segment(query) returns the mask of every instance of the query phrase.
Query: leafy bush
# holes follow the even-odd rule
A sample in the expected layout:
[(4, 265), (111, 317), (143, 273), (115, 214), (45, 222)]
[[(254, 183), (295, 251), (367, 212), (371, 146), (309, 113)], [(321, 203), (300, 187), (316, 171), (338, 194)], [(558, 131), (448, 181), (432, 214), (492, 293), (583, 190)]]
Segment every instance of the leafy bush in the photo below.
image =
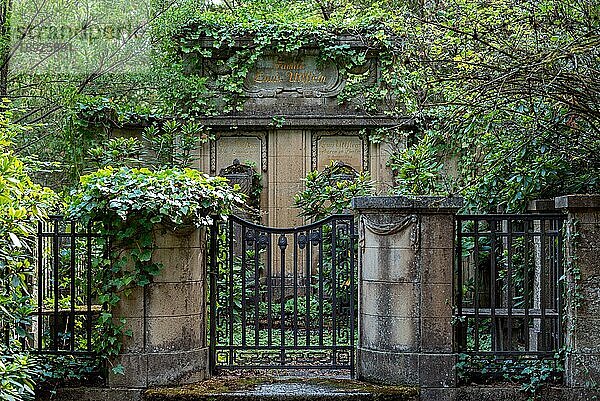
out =
[(388, 164), (395, 176), (395, 186), (394, 191), (401, 195), (440, 195), (448, 192), (444, 186), (442, 178), (443, 174), (444, 164), (440, 159), (435, 143), (431, 136), (425, 135), (419, 142), (400, 151), (391, 154)]
[(33, 269), (29, 255), (37, 221), (45, 216), (46, 210), (56, 204), (58, 198), (52, 191), (34, 184), (26, 172), (24, 164), (13, 153), (11, 140), (14, 136), (22, 133), (29, 128), (12, 123), (12, 115), (8, 108), (8, 102), (4, 101), (0, 106), (0, 332), (8, 334), (8, 343), (0, 345), (0, 400), (24, 400), (33, 399), (34, 375), (30, 356), (20, 351), (27, 340), (28, 329), (31, 325), (30, 314), (33, 308), (29, 285)]
[(318, 220), (333, 214), (341, 213), (349, 208), (352, 198), (358, 196), (364, 196), (372, 194), (374, 190), (374, 185), (368, 173), (358, 173), (351, 167), (340, 162), (332, 162), (329, 166), (321, 172), (316, 170), (309, 173), (305, 179), (306, 189), (300, 192), (295, 196), (294, 201), (296, 207), (301, 209), (300, 215), (312, 219)]
[(4, 355), (0, 358), (0, 400), (12, 401), (31, 400), (35, 400), (34, 385), (34, 379), (36, 376), (34, 361), (28, 354), (20, 353)]

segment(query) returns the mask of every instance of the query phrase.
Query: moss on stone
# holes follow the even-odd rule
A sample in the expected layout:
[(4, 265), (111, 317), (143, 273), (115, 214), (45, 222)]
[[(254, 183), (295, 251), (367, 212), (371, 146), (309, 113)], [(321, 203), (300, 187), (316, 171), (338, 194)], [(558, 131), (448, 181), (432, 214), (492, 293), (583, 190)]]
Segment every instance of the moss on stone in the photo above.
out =
[[(271, 377), (256, 376), (252, 377), (230, 377), (214, 378), (197, 384), (171, 388), (158, 388), (146, 390), (145, 401), (262, 401), (287, 399), (285, 400), (310, 401), (348, 400), (357, 401), (387, 401), (418, 400), (420, 390), (416, 387), (388, 386), (365, 383), (352, 380), (308, 378), (276, 379)], [(301, 391), (303, 384), (313, 391), (306, 393), (299, 391), (288, 393), (275, 392), (269, 393), (268, 384), (279, 385), (284, 385), (288, 384), (298, 386)], [(315, 386), (319, 389), (319, 394), (314, 393)]]

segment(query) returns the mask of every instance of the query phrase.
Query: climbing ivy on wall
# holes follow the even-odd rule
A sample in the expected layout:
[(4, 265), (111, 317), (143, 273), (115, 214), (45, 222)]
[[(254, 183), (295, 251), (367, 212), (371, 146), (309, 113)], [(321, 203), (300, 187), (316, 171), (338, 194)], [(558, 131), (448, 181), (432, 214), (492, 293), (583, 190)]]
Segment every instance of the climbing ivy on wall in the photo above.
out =
[[(172, 231), (193, 229), (211, 224), (213, 218), (229, 214), (234, 206), (244, 206), (244, 197), (228, 185), (227, 180), (219, 177), (211, 177), (192, 169), (178, 170), (170, 169), (153, 172), (147, 169), (114, 168), (109, 166), (82, 177), (80, 187), (73, 195), (68, 212), (70, 217), (90, 226), (93, 230), (111, 240), (108, 258), (98, 263), (94, 273), (98, 300), (104, 305), (99, 320), (101, 332), (95, 345), (98, 355), (104, 358), (110, 358), (119, 354), (122, 337), (127, 334), (124, 318), (113, 315), (113, 308), (136, 287), (145, 286), (160, 272), (163, 266), (153, 261), (152, 256), (155, 246), (155, 228), (160, 227)], [(114, 366), (112, 370), (116, 373), (122, 372), (122, 366)]]

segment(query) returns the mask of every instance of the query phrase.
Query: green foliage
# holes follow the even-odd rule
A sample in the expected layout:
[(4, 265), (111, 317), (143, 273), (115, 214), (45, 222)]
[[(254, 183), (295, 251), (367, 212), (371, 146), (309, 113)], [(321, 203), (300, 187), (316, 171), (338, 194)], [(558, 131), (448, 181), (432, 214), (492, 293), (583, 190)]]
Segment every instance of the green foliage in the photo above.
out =
[(117, 168), (128, 166), (130, 167), (138, 165), (143, 152), (141, 144), (134, 138), (113, 138), (104, 143), (102, 146), (98, 146), (89, 150), (90, 161), (98, 169), (110, 166)]
[[(490, 377), (502, 378), (507, 381), (520, 384), (520, 390), (525, 393), (530, 401), (539, 399), (539, 391), (545, 386), (556, 383), (561, 380), (561, 375), (564, 369), (562, 363), (564, 356), (560, 353), (556, 353), (552, 359), (530, 359), (518, 357), (497, 358), (484, 358), (480, 359), (468, 354), (458, 354), (458, 361), (455, 366), (458, 378), (464, 383), (472, 381), (488, 381)], [(488, 375), (492, 372), (492, 376)]]
[(26, 354), (11, 353), (7, 355), (3, 355), (0, 359), (0, 400), (7, 401), (31, 401), (35, 400), (34, 386), (34, 382), (36, 375), (35, 362), (32, 357)]
[(339, 162), (332, 162), (328, 167), (321, 172), (316, 170), (308, 174), (305, 180), (306, 185), (306, 189), (295, 195), (294, 199), (294, 203), (296, 207), (301, 209), (300, 215), (314, 220), (318, 220), (333, 214), (337, 214), (342, 213), (350, 207), (351, 199), (357, 196), (364, 196), (371, 195), (375, 189), (368, 173), (358, 173), (349, 166)]
[(174, 120), (168, 120), (161, 124), (154, 124), (146, 128), (143, 133), (143, 137), (147, 144), (147, 147), (153, 157), (151, 164), (159, 169), (172, 168), (182, 168), (191, 167), (195, 159), (193, 152), (196, 151), (199, 144), (214, 140), (214, 135), (210, 134), (209, 130), (203, 126), (195, 122), (191, 122), (182, 124)]
[[(162, 266), (151, 259), (155, 247), (154, 232), (157, 226), (175, 230), (205, 226), (211, 224), (213, 217), (230, 213), (234, 205), (243, 206), (244, 197), (229, 186), (225, 178), (211, 177), (194, 170), (162, 170), (154, 172), (147, 169), (114, 168), (107, 167), (81, 178), (81, 187), (74, 193), (69, 210), (70, 217), (92, 226), (101, 234), (111, 239), (110, 258), (100, 263), (94, 271), (99, 300), (105, 307), (99, 318), (101, 331), (95, 346), (102, 357), (109, 358), (117, 355), (121, 347), (120, 338), (129, 334), (125, 329), (125, 320), (112, 314), (111, 310), (123, 297), (127, 297), (135, 286), (144, 286), (151, 282), (153, 277), (160, 273)], [(122, 370), (122, 366), (114, 366), (113, 371), (118, 372)]]
[(30, 314), (33, 308), (30, 285), (33, 269), (28, 252), (32, 245), (37, 222), (46, 216), (47, 210), (56, 205), (57, 199), (52, 191), (34, 184), (26, 172), (24, 164), (15, 156), (11, 141), (14, 136), (23, 134), (28, 128), (11, 122), (13, 115), (8, 109), (9, 103), (5, 100), (0, 107), (0, 329), (8, 333), (9, 343), (0, 345), (0, 400), (26, 400), (33, 399), (33, 382), (34, 378), (33, 363), (29, 356), (21, 352), (21, 345), (27, 341), (28, 329), (31, 325)]
[(417, 143), (391, 155), (388, 164), (394, 174), (395, 180), (395, 186), (394, 191), (401, 195), (449, 195), (448, 188), (444, 187), (443, 172), (444, 164), (440, 158), (434, 141), (430, 135), (425, 134)]

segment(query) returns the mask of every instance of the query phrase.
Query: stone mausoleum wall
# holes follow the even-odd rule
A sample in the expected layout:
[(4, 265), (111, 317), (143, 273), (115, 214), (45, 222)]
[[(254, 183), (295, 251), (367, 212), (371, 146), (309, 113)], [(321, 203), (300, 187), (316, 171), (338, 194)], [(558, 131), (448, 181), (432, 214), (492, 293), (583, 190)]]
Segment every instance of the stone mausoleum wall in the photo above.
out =
[[(259, 207), (263, 213), (262, 224), (274, 227), (289, 227), (302, 224), (303, 220), (293, 206), (293, 196), (304, 188), (303, 180), (310, 171), (326, 167), (332, 160), (344, 162), (358, 171), (369, 171), (379, 190), (383, 192), (393, 183), (393, 176), (387, 164), (391, 146), (388, 142), (375, 143), (369, 140), (369, 135), (379, 128), (411, 129), (412, 123), (408, 118), (369, 114), (352, 103), (339, 104), (338, 96), (347, 83), (338, 65), (318, 62), (318, 48), (303, 48), (293, 53), (273, 53), (262, 56), (247, 76), (244, 85), (244, 105), (242, 111), (208, 118), (201, 122), (212, 129), (217, 139), (198, 148), (196, 168), (214, 176), (237, 160), (244, 164), (251, 164), (262, 177), (262, 190)], [(375, 83), (380, 72), (377, 54), (368, 52), (357, 38), (343, 36), (338, 39), (340, 46), (366, 51), (367, 60), (359, 72)], [(216, 60), (204, 59), (201, 67), (211, 81), (219, 78), (213, 65)], [(117, 135), (139, 135), (141, 127), (130, 127), (131, 129), (115, 131)], [(209, 50), (214, 43), (208, 40), (203, 45)]]

